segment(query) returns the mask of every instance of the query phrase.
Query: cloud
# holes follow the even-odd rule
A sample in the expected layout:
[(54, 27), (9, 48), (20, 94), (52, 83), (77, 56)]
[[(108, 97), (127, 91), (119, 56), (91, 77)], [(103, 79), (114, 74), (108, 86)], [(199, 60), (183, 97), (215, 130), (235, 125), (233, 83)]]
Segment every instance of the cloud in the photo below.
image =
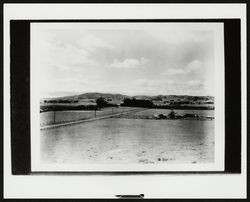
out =
[(176, 83), (172, 80), (166, 80), (150, 79), (135, 79), (137, 80), (133, 81), (133, 84), (137, 85), (146, 86), (144, 87), (149, 86), (153, 86), (158, 87), (166, 85), (173, 85)]
[[(130, 87), (130, 91), (135, 91), (135, 94), (156, 95), (159, 94), (169, 94), (174, 88), (176, 91), (176, 87), (179, 84), (172, 80), (160, 79), (149, 79), (139, 78), (141, 79), (137, 79), (131, 82)], [(141, 90), (138, 90), (139, 89)]]
[(164, 74), (169, 75), (173, 75), (186, 74), (187, 72), (187, 70), (182, 69), (178, 69), (170, 68), (172, 69), (168, 69)]
[(190, 80), (192, 81), (188, 81), (187, 84), (188, 86), (193, 87), (199, 87), (203, 85), (203, 83), (199, 80)]
[(196, 71), (200, 69), (201, 68), (202, 68), (203, 63), (201, 61), (197, 60), (193, 60), (193, 61), (189, 63), (183, 68), (171, 68), (164, 72), (163, 74), (166, 75), (184, 75), (195, 72)]
[[(203, 42), (203, 43), (209, 40), (213, 37), (213, 31), (207, 30), (207, 31), (189, 30), (185, 30), (185, 29), (182, 25), (180, 30), (180, 28), (168, 30), (160, 32), (156, 32), (153, 29), (148, 31), (149, 34), (155, 38), (166, 42), (170, 44), (182, 44), (187, 42), (198, 43)], [(171, 24), (172, 28), (174, 27), (175, 25)], [(168, 33), (166, 38), (166, 32)], [(181, 25), (176, 25), (178, 26), (180, 26)]]
[[(213, 70), (214, 60), (213, 33), (209, 31), (183, 30), (181, 25), (180, 31), (173, 29), (171, 24), (169, 29), (138, 29), (131, 28), (125, 29), (108, 29), (100, 27), (98, 30), (85, 27), (79, 23), (79, 30), (69, 28), (61, 25), (63, 29), (51, 29), (47, 30), (48, 34), (36, 34), (34, 42), (36, 46), (32, 52), (37, 56), (31, 59), (39, 69), (41, 80), (46, 81), (42, 87), (44, 91), (48, 90), (59, 91), (104, 91), (111, 91), (138, 94), (183, 94), (187, 93), (194, 94), (198, 94), (213, 90), (213, 78), (214, 74)], [(201, 82), (205, 84), (200, 86)]]
[[(165, 95), (170, 94), (183, 94), (198, 95), (209, 94), (209, 92), (205, 88), (206, 86), (202, 80), (190, 80), (186, 82), (177, 81), (170, 79), (147, 79), (141, 78), (133, 81), (130, 86), (134, 86), (129, 90), (133, 91), (133, 89), (141, 89), (141, 92), (137, 90), (137, 94), (154, 95), (161, 94)], [(135, 94), (136, 94), (136, 90), (135, 90)]]
[(87, 35), (83, 37), (78, 41), (77, 40), (77, 45), (78, 45), (82, 48), (86, 49), (88, 51), (95, 51), (95, 49), (102, 48), (107, 48), (112, 49), (113, 47), (113, 46), (104, 41), (99, 38), (95, 36), (89, 35)]
[[(53, 74), (53, 72), (56, 78), (64, 75), (65, 78), (69, 77), (67, 76), (72, 76), (73, 73), (86, 73), (95, 68), (99, 65), (98, 61), (94, 60), (90, 57), (92, 55), (89, 51), (71, 44), (71, 43), (62, 42), (54, 43), (50, 44), (49, 50), (48, 52), (44, 51), (43, 57), (40, 57), (38, 59), (43, 65), (43, 71), (47, 74)], [(46, 62), (42, 62), (45, 60), (43, 58), (47, 58)]]
[(185, 68), (186, 70), (190, 72), (193, 71), (194, 71), (201, 68), (203, 64), (201, 61), (197, 60), (194, 60), (188, 64)]
[(140, 68), (143, 67), (147, 62), (148, 64), (148, 60), (143, 57), (139, 59), (129, 58), (122, 61), (121, 62), (116, 59), (115, 58), (114, 62), (109, 66), (113, 68), (126, 69)]

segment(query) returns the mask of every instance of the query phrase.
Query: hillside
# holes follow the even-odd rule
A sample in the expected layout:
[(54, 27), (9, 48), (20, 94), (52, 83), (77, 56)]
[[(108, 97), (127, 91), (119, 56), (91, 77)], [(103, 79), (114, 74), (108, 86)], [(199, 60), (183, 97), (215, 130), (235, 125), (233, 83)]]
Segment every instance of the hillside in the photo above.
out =
[(193, 101), (204, 101), (209, 100), (214, 101), (214, 97), (212, 96), (200, 96), (180, 95), (163, 95), (151, 96), (143, 95), (129, 96), (121, 94), (104, 93), (94, 92), (89, 92), (91, 93), (87, 93), (76, 95), (70, 96), (66, 96), (54, 98), (50, 98), (42, 99), (42, 101), (47, 100), (71, 100), (69, 101), (76, 100), (95, 100), (98, 98), (102, 97), (106, 99), (111, 98), (109, 99), (116, 100), (122, 100), (125, 98), (132, 98), (144, 100), (161, 101), (171, 101), (169, 100), (176, 101), (180, 100)]
[[(210, 96), (200, 96), (178, 95), (165, 95), (149, 96), (145, 95), (135, 96), (131, 97), (126, 95), (118, 94), (104, 93), (92, 92), (90, 93), (86, 93), (72, 96), (68, 96), (53, 98), (47, 98), (41, 100), (40, 105), (42, 111), (61, 110), (95, 110), (98, 108), (96, 100), (101, 97), (104, 98), (107, 103), (107, 106), (128, 106), (141, 107), (152, 108), (150, 107), (157, 108), (164, 108), (168, 109), (172, 108), (177, 109), (214, 109), (214, 97)], [(130, 99), (123, 100), (128, 97)]]
[(106, 98), (110, 98), (114, 100), (122, 100), (127, 97), (130, 97), (125, 95), (119, 94), (103, 93), (93, 92), (89, 92), (91, 93), (78, 94), (80, 95), (67, 96), (52, 98), (48, 98), (42, 99), (42, 101), (47, 100), (78, 100), (87, 99), (91, 100), (92, 99), (96, 99), (101, 97)]

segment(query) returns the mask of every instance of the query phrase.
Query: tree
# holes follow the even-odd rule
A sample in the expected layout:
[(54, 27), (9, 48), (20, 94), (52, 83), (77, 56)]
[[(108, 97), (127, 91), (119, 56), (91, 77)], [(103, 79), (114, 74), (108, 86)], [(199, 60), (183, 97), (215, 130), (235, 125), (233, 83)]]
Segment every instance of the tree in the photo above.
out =
[(107, 106), (108, 102), (107, 101), (106, 102), (104, 98), (100, 97), (101, 98), (97, 98), (96, 102), (98, 107), (101, 108)]
[(133, 99), (125, 98), (123, 102), (122, 106), (139, 107), (152, 108), (154, 105), (152, 101), (148, 100), (136, 100), (134, 97)]
[(162, 101), (162, 100), (161, 96), (157, 96), (153, 99), (156, 101)]

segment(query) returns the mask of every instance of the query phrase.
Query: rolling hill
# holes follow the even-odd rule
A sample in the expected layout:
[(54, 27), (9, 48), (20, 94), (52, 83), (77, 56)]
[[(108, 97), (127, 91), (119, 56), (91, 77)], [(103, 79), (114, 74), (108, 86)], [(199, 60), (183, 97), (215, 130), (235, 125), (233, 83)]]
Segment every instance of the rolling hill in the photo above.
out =
[(196, 101), (205, 101), (210, 100), (214, 101), (214, 97), (212, 96), (201, 96), (181, 95), (163, 95), (151, 96), (143, 95), (129, 96), (121, 94), (104, 93), (94, 92), (88, 92), (90, 93), (78, 94), (80, 95), (66, 96), (54, 98), (50, 98), (42, 99), (42, 101), (47, 100), (70, 100), (68, 101), (79, 100), (77, 101), (89, 99), (90, 100), (95, 100), (98, 98), (102, 97), (108, 99), (108, 98), (114, 100), (122, 100), (125, 98), (131, 98), (156, 101), (171, 100), (177, 101), (177, 100)]

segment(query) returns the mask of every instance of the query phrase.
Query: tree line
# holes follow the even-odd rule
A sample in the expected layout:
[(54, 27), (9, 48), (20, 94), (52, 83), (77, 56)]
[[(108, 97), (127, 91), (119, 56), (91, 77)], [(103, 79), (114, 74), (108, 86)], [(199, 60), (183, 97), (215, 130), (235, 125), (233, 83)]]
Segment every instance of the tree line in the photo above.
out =
[[(214, 107), (202, 106), (182, 106), (178, 104), (174, 105), (176, 104), (161, 106), (156, 105), (150, 100), (138, 100), (134, 98), (125, 98), (120, 106), (135, 107), (149, 108), (168, 109), (214, 109)], [(41, 106), (41, 110), (44, 111), (53, 111), (72, 110), (97, 110), (106, 107), (118, 107), (118, 105), (107, 102), (103, 97), (101, 97), (96, 99), (96, 105), (55, 105), (47, 106)]]
[(152, 101), (148, 100), (138, 100), (134, 98), (130, 99), (131, 98), (125, 98), (122, 104), (120, 105), (122, 106), (137, 107), (151, 108), (155, 106), (154, 105)]

